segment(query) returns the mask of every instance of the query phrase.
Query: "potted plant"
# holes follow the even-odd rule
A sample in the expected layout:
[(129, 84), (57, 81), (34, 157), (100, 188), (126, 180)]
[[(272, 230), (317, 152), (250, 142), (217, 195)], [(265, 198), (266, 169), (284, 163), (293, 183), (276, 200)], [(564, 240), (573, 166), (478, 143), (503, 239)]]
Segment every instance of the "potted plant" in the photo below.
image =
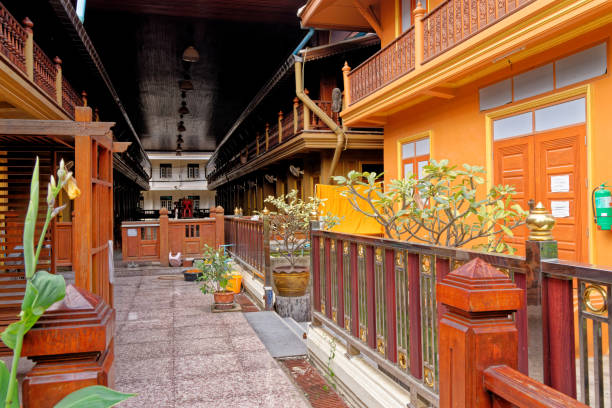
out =
[[(284, 260), (283, 264), (278, 263), (272, 265), (272, 276), (277, 295), (287, 297), (296, 297), (303, 296), (308, 288), (310, 277), (309, 266), (299, 265), (300, 261), (309, 242), (309, 221), (312, 213), (316, 214), (323, 203), (321, 199), (310, 197), (305, 201), (297, 197), (297, 191), (293, 190), (287, 194), (278, 197), (268, 196), (264, 202), (270, 204), (277, 210), (269, 213), (271, 241), (275, 246), (274, 251), (280, 258)], [(330, 218), (326, 223), (328, 227), (337, 221)]]
[(214, 298), (215, 308), (220, 309), (232, 308), (234, 301), (234, 292), (230, 291), (226, 289), (231, 277), (231, 260), (230, 256), (226, 254), (223, 248), (215, 249), (205, 244), (203, 255), (203, 262), (197, 262), (197, 267), (201, 273), (197, 280), (202, 283), (200, 290), (205, 294), (212, 293)]

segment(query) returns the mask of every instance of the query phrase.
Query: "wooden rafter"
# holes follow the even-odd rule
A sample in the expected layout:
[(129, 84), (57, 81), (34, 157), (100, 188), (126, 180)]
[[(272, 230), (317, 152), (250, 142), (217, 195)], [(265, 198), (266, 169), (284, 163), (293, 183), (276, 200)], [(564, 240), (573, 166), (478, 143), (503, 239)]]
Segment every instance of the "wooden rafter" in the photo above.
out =
[(382, 29), (380, 23), (378, 19), (371, 8), (371, 7), (363, 5), (360, 0), (353, 0), (353, 3), (357, 8), (360, 13), (366, 20), (375, 31), (380, 38), (382, 34)]
[(19, 119), (0, 119), (0, 134), (9, 135), (36, 135), (59, 136), (75, 136), (79, 135), (100, 136), (107, 135), (115, 122), (77, 122), (66, 120), (41, 120)]

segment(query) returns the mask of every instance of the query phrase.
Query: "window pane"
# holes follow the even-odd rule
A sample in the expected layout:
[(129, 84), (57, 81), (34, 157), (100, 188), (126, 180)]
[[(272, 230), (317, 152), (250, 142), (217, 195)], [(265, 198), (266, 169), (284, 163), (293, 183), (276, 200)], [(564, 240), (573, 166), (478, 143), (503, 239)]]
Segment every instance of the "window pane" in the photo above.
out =
[(584, 123), (586, 120), (586, 115), (585, 98), (571, 101), (536, 110), (535, 113), (535, 127), (536, 131), (546, 130), (575, 124)]
[(531, 133), (533, 131), (532, 116), (532, 112), (527, 112), (525, 113), (494, 121), (493, 125), (494, 135), (494, 140), (499, 140), (512, 137)]
[(414, 151), (415, 148), (414, 143), (404, 143), (406, 144), (402, 144), (402, 159), (404, 159), (411, 158), (415, 156)]
[(413, 173), (413, 164), (411, 163), (407, 163), (405, 164), (404, 165), (404, 178), (409, 178)]
[(402, 0), (402, 31), (405, 31), (411, 27), (411, 0)]
[(428, 164), (428, 160), (418, 161), (418, 178), (421, 179), (424, 175), (424, 167)]
[(427, 138), (415, 142), (416, 157), (417, 156), (428, 155), (430, 152), (430, 142), (429, 138)]
[(607, 71), (607, 42), (596, 46), (578, 53), (559, 60), (555, 62), (555, 73), (558, 88), (566, 86), (599, 76), (604, 75)]
[(515, 100), (523, 99), (546, 92), (553, 90), (554, 86), (553, 67), (553, 63), (534, 69), (514, 77), (514, 94)]
[(511, 79), (508, 79), (486, 87), (479, 90), (480, 108), (481, 111), (512, 103), (512, 84)]

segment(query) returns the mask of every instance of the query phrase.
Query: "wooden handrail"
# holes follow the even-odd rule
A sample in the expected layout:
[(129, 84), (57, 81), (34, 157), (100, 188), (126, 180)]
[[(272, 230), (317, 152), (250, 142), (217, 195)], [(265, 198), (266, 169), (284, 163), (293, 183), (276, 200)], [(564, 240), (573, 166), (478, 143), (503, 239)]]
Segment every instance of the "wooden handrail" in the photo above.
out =
[(521, 408), (587, 408), (588, 406), (511, 368), (505, 365), (491, 366), (484, 371), (484, 384), (485, 388), (499, 398)]

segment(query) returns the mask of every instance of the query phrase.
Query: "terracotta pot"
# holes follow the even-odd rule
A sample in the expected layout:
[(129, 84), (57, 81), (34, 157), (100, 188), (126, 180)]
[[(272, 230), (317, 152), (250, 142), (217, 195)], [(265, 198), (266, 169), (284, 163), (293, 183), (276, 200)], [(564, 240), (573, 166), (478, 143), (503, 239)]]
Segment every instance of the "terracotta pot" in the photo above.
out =
[(302, 296), (307, 292), (310, 278), (310, 273), (308, 267), (300, 266), (290, 266), (288, 265), (275, 267), (272, 272), (273, 282), (277, 295), (285, 297), (297, 297)]
[(232, 305), (234, 301), (234, 292), (228, 291), (217, 291), (219, 292), (214, 292), (213, 296), (214, 298), (214, 303), (220, 305)]

